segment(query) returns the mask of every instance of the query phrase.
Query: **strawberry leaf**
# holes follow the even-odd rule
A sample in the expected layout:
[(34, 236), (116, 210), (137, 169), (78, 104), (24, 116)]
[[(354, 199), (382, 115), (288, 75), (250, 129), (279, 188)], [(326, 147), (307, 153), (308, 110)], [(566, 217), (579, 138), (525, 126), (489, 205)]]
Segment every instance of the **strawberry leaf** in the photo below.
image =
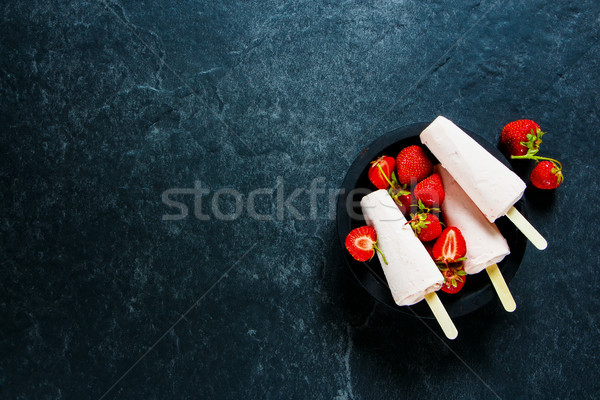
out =
[(393, 188), (394, 187), (398, 187), (399, 185), (399, 184), (395, 171), (392, 171), (391, 178)]

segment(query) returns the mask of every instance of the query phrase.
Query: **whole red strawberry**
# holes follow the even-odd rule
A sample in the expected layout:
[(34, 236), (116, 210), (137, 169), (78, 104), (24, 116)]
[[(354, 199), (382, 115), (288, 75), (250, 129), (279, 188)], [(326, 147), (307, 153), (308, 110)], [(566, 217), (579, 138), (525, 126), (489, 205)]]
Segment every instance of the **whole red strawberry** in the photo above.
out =
[(560, 185), (564, 179), (561, 166), (552, 161), (541, 161), (535, 166), (530, 175), (530, 182), (536, 187), (540, 189), (554, 189)]
[(410, 185), (414, 185), (427, 177), (433, 172), (433, 165), (431, 161), (420, 146), (416, 145), (411, 145), (401, 150), (396, 158), (396, 167), (398, 180), (401, 184)]
[(442, 291), (448, 293), (453, 294), (459, 292), (463, 287), (465, 283), (466, 279), (466, 272), (464, 271), (464, 267), (460, 264), (453, 264), (455, 265), (439, 267), (441, 272), (444, 277), (445, 281), (441, 288)]
[(523, 119), (508, 123), (502, 130), (500, 142), (501, 144), (511, 156), (522, 156), (530, 152), (537, 152), (542, 141), (541, 139), (544, 133), (541, 130), (538, 124), (531, 120)]
[(402, 213), (406, 215), (406, 214), (410, 213), (411, 207), (412, 205), (416, 203), (413, 194), (409, 192), (399, 196), (399, 200), (401, 204), (400, 209)]
[(391, 175), (394, 171), (395, 165), (395, 161), (393, 157), (386, 156), (382, 156), (377, 159), (371, 163), (368, 173), (369, 180), (373, 183), (373, 185), (379, 189), (386, 189), (390, 187), (391, 181)]
[(378, 249), (376, 244), (377, 240), (377, 234), (374, 228), (370, 226), (363, 226), (353, 229), (347, 236), (345, 242), (345, 247), (354, 259), (362, 262), (370, 260), (373, 256), (375, 251), (379, 251), (385, 263), (387, 264), (385, 258), (379, 249)]
[(415, 186), (414, 195), (416, 199), (421, 201), (426, 207), (439, 207), (443, 202), (445, 197), (445, 193), (440, 175), (434, 172), (433, 174), (420, 182)]
[(446, 265), (463, 260), (466, 254), (466, 242), (460, 230), (457, 227), (451, 226), (443, 230), (434, 245), (433, 250), (433, 255), (435, 260)]
[(438, 217), (436, 215), (428, 213), (418, 213), (413, 215), (413, 218), (409, 222), (413, 230), (419, 239), (423, 242), (427, 242), (432, 241), (440, 236), (442, 232), (442, 227)]
[(411, 209), (411, 205), (416, 203), (416, 202), (411, 192), (404, 187), (407, 185), (398, 186), (395, 179), (395, 177), (393, 174), (393, 186), (389, 190), (389, 194), (394, 200), (398, 206), (401, 212), (405, 215), (409, 213)]

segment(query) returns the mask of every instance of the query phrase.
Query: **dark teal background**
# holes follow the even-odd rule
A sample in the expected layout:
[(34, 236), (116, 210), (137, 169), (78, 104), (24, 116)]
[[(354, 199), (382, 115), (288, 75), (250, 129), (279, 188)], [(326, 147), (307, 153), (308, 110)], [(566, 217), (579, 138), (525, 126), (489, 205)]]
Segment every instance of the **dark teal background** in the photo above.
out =
[[(600, 102), (600, 3), (596, 1), (300, 1), (33, 1), (5, 1), (0, 7), (0, 398), (13, 399), (369, 399), (600, 398), (600, 382), (594, 378), (600, 358), (599, 228), (590, 218), (598, 214), (598, 134)], [(388, 131), (415, 122), (432, 121), (440, 113), (495, 144), (506, 122), (531, 117), (547, 132), (541, 153), (564, 162), (565, 182), (556, 192), (527, 191), (525, 200), (530, 220), (550, 242), (544, 253), (528, 246), (521, 266), (510, 286), (518, 306), (514, 314), (505, 313), (497, 302), (455, 321), (460, 337), (447, 343), (434, 321), (422, 321), (379, 305), (353, 280), (337, 242), (333, 198), (350, 164), (365, 146)], [(165, 189), (193, 188), (196, 181), (210, 190), (200, 209), (210, 215), (212, 195), (220, 190), (238, 191), (246, 201), (256, 188), (270, 188), (288, 198), (300, 188), (292, 204), (303, 219), (274, 205), (277, 195), (257, 197), (256, 210), (276, 217), (259, 221), (244, 212), (233, 221), (195, 218), (193, 195), (173, 196), (190, 208), (186, 219), (165, 221), (162, 216), (179, 212), (162, 203)], [(307, 190), (317, 177), (325, 191), (311, 207)], [(223, 195), (220, 210), (229, 215), (236, 210), (235, 200)], [(522, 163), (519, 172), (526, 180), (529, 164)]]

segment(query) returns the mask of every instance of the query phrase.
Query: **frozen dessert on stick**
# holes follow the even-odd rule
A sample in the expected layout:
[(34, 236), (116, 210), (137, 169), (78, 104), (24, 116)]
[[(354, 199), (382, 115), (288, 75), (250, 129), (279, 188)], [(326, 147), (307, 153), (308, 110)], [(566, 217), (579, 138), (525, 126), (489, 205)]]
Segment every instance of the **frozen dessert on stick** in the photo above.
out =
[(382, 189), (371, 193), (363, 197), (361, 201), (361, 206), (366, 222), (376, 230), (378, 247), (385, 257), (385, 262), (379, 251), (377, 253), (389, 287), (396, 304), (401, 306), (415, 304), (425, 298), (447, 337), (451, 339), (455, 339), (458, 333), (453, 323), (435, 292), (440, 288), (444, 281), (443, 276), (425, 248), (416, 236), (404, 216), (386, 190)]
[(415, 235), (410, 225), (386, 190), (378, 190), (363, 197), (361, 201), (361, 206), (366, 222), (376, 230), (378, 247), (386, 258), (387, 266), (382, 258), (379, 258), (394, 300), (399, 306), (412, 305), (422, 300), (426, 294), (438, 290), (444, 281), (442, 274), (422, 244)]
[(491, 280), (505, 309), (510, 312), (516, 310), (516, 304), (497, 265), (502, 259), (510, 253), (510, 249), (505, 239), (495, 224), (488, 220), (444, 167), (437, 165), (434, 170), (441, 176), (445, 192), (445, 199), (441, 206), (441, 210), (448, 225), (458, 227), (465, 239), (467, 248), (466, 259), (463, 263), (466, 274), (476, 274), (485, 269)]
[(455, 179), (487, 218), (492, 223), (499, 217), (505, 215), (508, 211), (522, 196), (526, 187), (525, 183), (513, 172), (493, 156), (455, 124), (446, 118), (439, 116), (421, 133), (420, 139), (436, 157), (442, 165)]
[(519, 177), (451, 121), (439, 115), (420, 135), (421, 142), (425, 144), (491, 223), (505, 214), (538, 249), (542, 250), (547, 247), (547, 242), (513, 206), (523, 195), (526, 185)]
[(447, 225), (458, 227), (465, 239), (467, 246), (466, 259), (463, 263), (466, 274), (477, 274), (488, 266), (499, 262), (510, 253), (510, 249), (506, 241), (495, 224), (490, 222), (486, 218), (446, 169), (438, 164), (434, 169), (441, 176), (445, 192), (445, 199), (441, 206), (441, 210)]

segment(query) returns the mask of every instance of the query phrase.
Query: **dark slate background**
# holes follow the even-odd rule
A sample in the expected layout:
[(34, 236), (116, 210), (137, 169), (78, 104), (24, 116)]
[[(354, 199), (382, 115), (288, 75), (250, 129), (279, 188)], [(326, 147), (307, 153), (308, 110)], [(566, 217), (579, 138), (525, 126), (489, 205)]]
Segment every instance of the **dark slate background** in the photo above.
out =
[[(594, 378), (600, 358), (598, 226), (588, 222), (598, 211), (598, 135), (600, 100), (600, 3), (596, 1), (331, 1), (30, 1), (8, 1), (0, 6), (0, 207), (0, 397), (7, 399), (237, 399), (558, 398), (599, 398), (600, 382)], [(439, 326), (377, 305), (349, 274), (338, 242), (331, 200), (351, 163), (366, 145), (389, 130), (414, 122), (429, 121), (441, 114), (495, 143), (504, 124), (518, 118), (534, 118), (547, 133), (543, 152), (564, 162), (565, 184), (553, 193), (526, 192), (529, 219), (550, 241), (544, 253), (529, 246), (511, 287), (519, 308), (506, 314), (496, 302), (455, 321), (460, 333), (456, 341), (439, 340)], [(196, 209), (211, 218), (205, 221), (193, 215), (194, 199), (189, 193), (171, 196), (189, 207), (187, 219), (163, 221), (163, 216), (180, 212), (162, 203), (164, 190), (193, 188), (196, 183), (210, 191)], [(274, 193), (255, 197), (257, 212), (274, 217), (257, 220), (245, 211), (226, 222), (210, 213), (215, 193), (222, 213), (232, 215), (237, 208), (231, 193), (241, 193), (244, 208), (252, 191), (261, 188)], [(310, 208), (309, 188), (315, 177), (325, 191)], [(292, 208), (278, 212), (275, 192), (291, 200)]]

